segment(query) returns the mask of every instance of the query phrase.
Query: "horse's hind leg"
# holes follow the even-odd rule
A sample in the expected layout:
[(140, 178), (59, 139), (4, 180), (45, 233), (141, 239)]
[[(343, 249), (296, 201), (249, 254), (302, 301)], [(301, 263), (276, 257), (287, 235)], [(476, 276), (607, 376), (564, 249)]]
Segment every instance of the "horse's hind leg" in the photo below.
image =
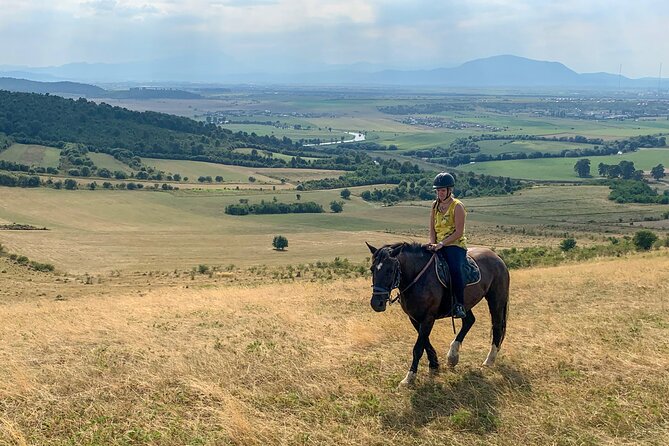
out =
[(505, 336), (508, 312), (509, 296), (509, 284), (508, 279), (494, 289), (491, 289), (486, 296), (491, 317), (492, 325), (492, 342), (491, 347), (483, 366), (489, 367), (493, 366)]
[(471, 309), (466, 312), (466, 317), (462, 321), (462, 326), (455, 339), (451, 342), (447, 357), (449, 367), (454, 367), (458, 364), (459, 360), (459, 350), (462, 343), (465, 337), (475, 322), (475, 317)]

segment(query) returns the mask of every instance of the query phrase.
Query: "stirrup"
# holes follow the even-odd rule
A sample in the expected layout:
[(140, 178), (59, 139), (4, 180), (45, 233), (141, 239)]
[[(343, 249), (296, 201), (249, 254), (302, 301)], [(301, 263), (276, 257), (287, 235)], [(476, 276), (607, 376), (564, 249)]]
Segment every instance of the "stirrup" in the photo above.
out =
[(456, 318), (461, 319), (466, 317), (466, 313), (462, 304), (456, 304), (453, 310), (452, 318)]

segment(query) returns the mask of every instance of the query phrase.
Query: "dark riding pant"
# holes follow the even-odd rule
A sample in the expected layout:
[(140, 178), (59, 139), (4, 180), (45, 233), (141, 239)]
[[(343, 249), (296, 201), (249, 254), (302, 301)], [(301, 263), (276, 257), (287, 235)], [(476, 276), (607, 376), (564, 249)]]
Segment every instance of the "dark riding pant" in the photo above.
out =
[(451, 284), (453, 295), (457, 304), (464, 305), (464, 292), (465, 286), (463, 272), (462, 272), (466, 259), (467, 250), (458, 246), (449, 245), (451, 246), (446, 246), (437, 251), (441, 259), (447, 261), (451, 279)]

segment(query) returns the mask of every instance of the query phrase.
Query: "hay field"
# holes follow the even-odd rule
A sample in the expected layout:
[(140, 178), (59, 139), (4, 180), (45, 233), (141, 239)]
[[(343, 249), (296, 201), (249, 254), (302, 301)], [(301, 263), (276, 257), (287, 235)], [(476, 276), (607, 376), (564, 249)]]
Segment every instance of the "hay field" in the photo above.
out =
[[(505, 343), (494, 369), (480, 369), (488, 347), (490, 327), (485, 304), (474, 309), (478, 320), (464, 344), (459, 366), (431, 379), (423, 361), (415, 388), (404, 390), (395, 388), (408, 368), (415, 332), (397, 305), (380, 315), (369, 309), (369, 278), (313, 284), (304, 282), (247, 284), (241, 276), (237, 283), (223, 284), (223, 278), (122, 275), (86, 285), (74, 278), (26, 272), (0, 258), (0, 338), (0, 443), (11, 445), (220, 445), (473, 445), (662, 445), (669, 433), (669, 256), (664, 252), (550, 268), (513, 271), (509, 326)], [(449, 321), (440, 321), (431, 338), (443, 362), (452, 335)]]
[(214, 163), (195, 161), (172, 160), (151, 158), (142, 158), (142, 162), (146, 165), (168, 173), (178, 173), (183, 177), (189, 177), (189, 181), (196, 181), (199, 176), (222, 176), (225, 182), (248, 182), (249, 176), (254, 176), (258, 182), (279, 184), (279, 181), (264, 175), (257, 174), (257, 169), (240, 166), (234, 166)]

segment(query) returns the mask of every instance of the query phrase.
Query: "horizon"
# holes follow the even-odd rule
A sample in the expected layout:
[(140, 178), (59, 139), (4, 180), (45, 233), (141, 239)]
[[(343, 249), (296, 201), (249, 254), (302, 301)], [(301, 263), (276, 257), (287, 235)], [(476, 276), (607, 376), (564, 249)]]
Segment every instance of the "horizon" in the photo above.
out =
[(184, 2), (168, 0), (66, 0), (57, 4), (34, 1), (0, 0), (5, 12), (0, 19), (0, 45), (4, 56), (0, 61), (1, 67), (26, 68), (57, 67), (72, 64), (154, 64), (158, 70), (165, 61), (194, 60), (203, 65), (241, 73), (275, 73), (310, 72), (357, 65), (368, 71), (391, 69), (406, 71), (456, 67), (468, 61), (502, 55), (513, 55), (534, 60), (559, 62), (578, 73), (610, 73), (634, 79), (661, 77), (662, 54), (669, 52), (669, 36), (663, 25), (669, 18), (669, 4), (655, 0), (644, 0), (636, 3), (595, 1), (586, 3), (571, 1), (539, 6), (537, 1), (479, 0), (463, 5), (452, 2), (436, 4), (422, 0), (407, 3), (377, 0), (195, 0)]

